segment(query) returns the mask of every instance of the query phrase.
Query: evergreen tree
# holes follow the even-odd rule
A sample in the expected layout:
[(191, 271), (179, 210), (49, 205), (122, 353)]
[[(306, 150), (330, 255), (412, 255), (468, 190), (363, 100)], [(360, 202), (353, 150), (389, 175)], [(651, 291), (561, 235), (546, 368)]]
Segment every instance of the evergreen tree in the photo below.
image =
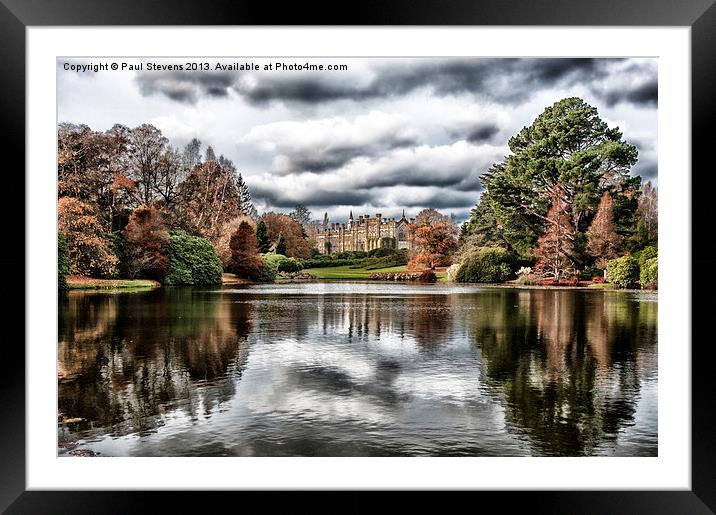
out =
[(329, 218), (327, 212), (326, 213), (325, 211), (323, 220), (322, 225), (324, 229), (328, 226), (329, 222)]
[(310, 223), (311, 213), (305, 205), (298, 204), (293, 211), (288, 215), (301, 225), (304, 230), (309, 223)]
[(243, 178), (241, 174), (238, 174), (237, 184), (239, 191), (241, 205), (241, 209), (244, 214), (253, 220), (258, 219), (258, 213), (253, 203), (250, 191)]
[(287, 249), (287, 247), (285, 239), (282, 233), (280, 233), (277, 240), (275, 248), (275, 253), (277, 254), (286, 255)]
[(212, 147), (209, 145), (206, 150), (205, 155), (206, 153), (206, 157), (205, 161), (208, 162), (213, 161), (217, 161), (217, 158), (215, 153)]
[(265, 253), (269, 252), (271, 244), (268, 233), (266, 224), (261, 218), (256, 225), (256, 237), (259, 250), (261, 253)]

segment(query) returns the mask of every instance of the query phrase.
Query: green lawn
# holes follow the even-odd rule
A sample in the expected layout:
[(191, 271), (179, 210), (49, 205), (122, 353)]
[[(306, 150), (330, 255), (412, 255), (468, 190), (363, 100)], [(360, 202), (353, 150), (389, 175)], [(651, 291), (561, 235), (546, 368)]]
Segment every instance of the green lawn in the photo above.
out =
[(369, 270), (362, 268), (350, 268), (354, 265), (344, 265), (346, 266), (316, 268), (306, 269), (303, 271), (311, 274), (320, 279), (368, 279), (369, 275), (373, 273), (394, 272), (402, 272), (407, 270), (406, 265), (393, 267)]

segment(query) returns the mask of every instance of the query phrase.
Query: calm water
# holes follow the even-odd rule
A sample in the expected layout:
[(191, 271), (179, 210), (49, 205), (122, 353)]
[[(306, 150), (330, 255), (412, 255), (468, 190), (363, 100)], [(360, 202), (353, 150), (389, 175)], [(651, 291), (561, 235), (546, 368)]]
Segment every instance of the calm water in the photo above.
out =
[(440, 455), (444, 456), (583, 455), (657, 456), (657, 301), (654, 293), (514, 289), (368, 283), (312, 283), (247, 287), (238, 289), (165, 289), (128, 293), (71, 292), (60, 298), (58, 362), (59, 400), (59, 454), (115, 456), (349, 456)]

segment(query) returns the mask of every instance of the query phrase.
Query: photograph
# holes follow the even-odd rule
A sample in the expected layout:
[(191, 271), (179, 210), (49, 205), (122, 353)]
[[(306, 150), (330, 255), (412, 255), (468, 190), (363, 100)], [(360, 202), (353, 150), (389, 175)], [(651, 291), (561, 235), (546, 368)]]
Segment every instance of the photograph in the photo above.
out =
[(163, 457), (659, 457), (658, 244), (658, 169), (659, 59), (655, 57), (323, 57), (308, 56), (166, 57), (56, 57), (57, 321), (56, 371), (57, 458)]

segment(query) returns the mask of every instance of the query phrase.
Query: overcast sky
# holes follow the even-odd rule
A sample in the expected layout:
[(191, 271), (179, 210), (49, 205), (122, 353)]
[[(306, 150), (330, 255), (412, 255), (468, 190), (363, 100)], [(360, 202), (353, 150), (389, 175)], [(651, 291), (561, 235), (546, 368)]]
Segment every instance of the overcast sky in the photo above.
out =
[[(546, 107), (563, 98), (577, 95), (596, 107), (610, 126), (619, 126), (627, 141), (637, 146), (640, 158), (632, 173), (656, 181), (657, 169), (657, 59), (443, 59), (312, 59), (192, 59), (209, 65), (210, 71), (147, 70), (148, 64), (181, 64), (187, 61), (168, 59), (58, 60), (58, 121), (89, 125), (94, 130), (105, 131), (117, 122), (133, 128), (147, 122), (159, 128), (173, 145), (181, 148), (194, 136), (232, 160), (247, 182), (259, 211), (290, 211), (298, 202), (307, 205), (317, 220), (327, 211), (332, 221), (344, 221), (352, 208), (355, 215), (381, 213), (386, 217), (399, 216), (404, 207), (408, 217), (429, 206), (464, 220), (481, 195), (479, 176), (509, 153), (507, 140), (535, 119)], [(262, 66), (277, 63), (347, 64), (347, 71), (234, 71), (214, 70), (216, 64), (253, 63)], [(144, 71), (66, 72), (64, 62), (75, 64), (120, 63), (144, 63)]]

